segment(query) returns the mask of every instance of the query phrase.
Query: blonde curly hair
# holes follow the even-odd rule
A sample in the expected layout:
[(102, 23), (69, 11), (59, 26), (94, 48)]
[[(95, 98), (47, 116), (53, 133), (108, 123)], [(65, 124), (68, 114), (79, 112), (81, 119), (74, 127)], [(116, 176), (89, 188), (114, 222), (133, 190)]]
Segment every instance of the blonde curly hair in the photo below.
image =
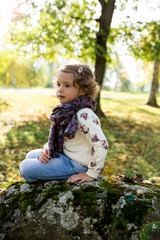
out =
[(84, 91), (85, 92), (85, 96), (91, 98), (91, 99), (95, 99), (96, 98), (98, 93), (100, 90), (100, 88), (98, 84), (95, 80), (95, 77), (92, 71), (88, 65), (84, 64), (67, 64), (65, 65), (64, 65), (57, 70), (57, 72), (73, 73), (74, 75), (74, 83), (73, 81), (74, 86), (78, 85), (80, 89)]

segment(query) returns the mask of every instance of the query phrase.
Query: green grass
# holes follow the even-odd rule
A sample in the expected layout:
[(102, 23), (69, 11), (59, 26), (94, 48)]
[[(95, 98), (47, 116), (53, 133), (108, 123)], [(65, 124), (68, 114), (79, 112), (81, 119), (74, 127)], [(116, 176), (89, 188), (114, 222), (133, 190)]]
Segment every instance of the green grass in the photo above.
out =
[[(124, 174), (128, 176), (134, 175), (138, 173), (142, 175), (145, 179), (156, 176), (159, 176), (160, 168), (160, 137), (159, 139), (160, 126), (159, 122), (160, 116), (160, 109), (150, 107), (144, 104), (147, 100), (148, 96), (147, 94), (139, 94), (119, 93), (123, 96), (133, 96), (134, 99), (102, 99), (101, 104), (106, 117), (101, 119), (102, 128), (109, 142), (109, 149), (103, 175), (107, 176), (120, 174)], [(45, 142), (47, 142), (50, 125), (49, 116), (52, 108), (56, 106), (58, 103), (57, 99), (53, 96), (34, 94), (36, 95), (28, 94), (12, 93), (8, 94), (1, 91), (0, 100), (0, 173), (0, 181), (9, 181), (21, 180), (19, 172), (19, 164), (25, 157), (26, 153), (32, 149), (42, 147)], [(102, 93), (108, 95), (108, 92)], [(158, 101), (160, 105), (160, 97)]]
[(108, 119), (103, 119), (101, 120), (104, 132), (109, 142), (109, 150), (107, 158), (107, 162), (108, 162), (104, 171), (104, 175), (113, 174), (124, 174), (128, 176), (134, 175), (139, 172), (145, 178), (147, 178), (155, 176), (159, 176), (160, 168), (160, 141), (159, 137), (160, 127), (159, 123), (160, 115), (160, 109), (150, 107), (144, 104), (147, 100), (146, 96), (141, 95), (140, 99), (132, 100), (131, 99), (123, 100), (108, 99), (102, 100), (102, 107)]

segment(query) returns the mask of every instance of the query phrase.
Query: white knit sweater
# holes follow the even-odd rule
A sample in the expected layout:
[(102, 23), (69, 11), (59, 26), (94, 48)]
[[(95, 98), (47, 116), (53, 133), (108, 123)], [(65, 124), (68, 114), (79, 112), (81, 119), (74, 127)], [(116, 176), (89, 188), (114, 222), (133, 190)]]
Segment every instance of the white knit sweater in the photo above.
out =
[(99, 118), (97, 116), (91, 109), (87, 108), (83, 108), (77, 112), (78, 122), (78, 129), (75, 137), (71, 140), (67, 139), (64, 142), (63, 150), (66, 155), (73, 160), (82, 164), (83, 165), (88, 166), (87, 174), (92, 177), (95, 178), (102, 172), (104, 166), (104, 162), (107, 154), (108, 144), (106, 139), (101, 129), (100, 124)]

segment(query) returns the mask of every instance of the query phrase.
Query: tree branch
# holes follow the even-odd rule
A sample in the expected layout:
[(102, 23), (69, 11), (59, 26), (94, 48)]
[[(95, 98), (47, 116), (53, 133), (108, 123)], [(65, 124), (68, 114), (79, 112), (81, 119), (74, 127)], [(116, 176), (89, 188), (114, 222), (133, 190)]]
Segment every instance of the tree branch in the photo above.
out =
[(78, 17), (77, 17), (70, 15), (70, 17), (76, 20), (79, 20), (83, 22), (92, 21), (100, 22), (99, 21), (101, 20), (99, 19), (85, 19)]

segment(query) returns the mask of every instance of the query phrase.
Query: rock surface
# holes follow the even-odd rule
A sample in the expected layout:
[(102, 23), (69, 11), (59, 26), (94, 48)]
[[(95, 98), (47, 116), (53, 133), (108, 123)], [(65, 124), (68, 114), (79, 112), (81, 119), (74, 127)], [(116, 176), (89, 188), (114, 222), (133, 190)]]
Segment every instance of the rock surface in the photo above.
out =
[[(149, 184), (131, 184), (123, 182), (116, 184), (111, 184), (102, 179), (93, 182), (80, 184), (79, 183), (71, 184), (64, 181), (39, 181), (35, 183), (19, 182), (10, 185), (4, 193), (0, 197), (0, 240), (50, 240), (77, 240), (81, 239), (86, 240), (139, 240), (142, 230), (144, 232), (144, 225), (154, 222), (154, 229), (156, 229), (155, 224), (160, 221), (160, 187)], [(156, 232), (155, 235), (160, 237), (160, 233)], [(140, 238), (143, 240), (143, 236)]]

